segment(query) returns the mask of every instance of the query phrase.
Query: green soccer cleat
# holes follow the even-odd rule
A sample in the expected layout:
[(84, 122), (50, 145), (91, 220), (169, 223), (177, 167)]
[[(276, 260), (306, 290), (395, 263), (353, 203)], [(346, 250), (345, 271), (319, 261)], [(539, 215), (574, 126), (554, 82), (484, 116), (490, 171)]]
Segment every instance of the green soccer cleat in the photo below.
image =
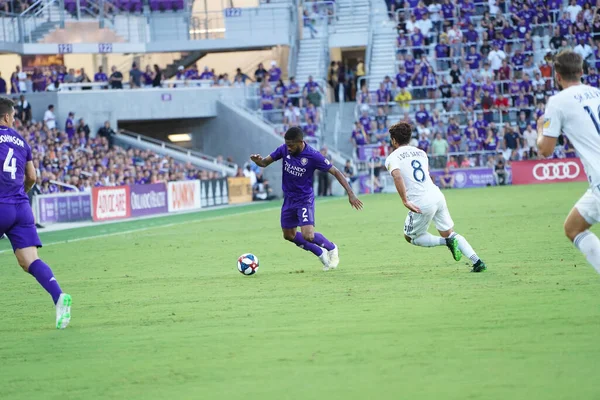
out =
[(445, 239), (446, 241), (446, 245), (451, 252), (455, 261), (460, 261), (462, 257), (462, 253), (458, 247), (458, 241), (454, 238), (450, 238), (450, 237)]
[(471, 272), (482, 272), (486, 270), (487, 268), (485, 263), (480, 259), (474, 264), (472, 269)]
[(65, 329), (68, 325), (70, 321), (71, 317), (71, 312), (70, 314), (72, 300), (70, 294), (62, 293), (59, 298), (56, 305), (56, 329)]

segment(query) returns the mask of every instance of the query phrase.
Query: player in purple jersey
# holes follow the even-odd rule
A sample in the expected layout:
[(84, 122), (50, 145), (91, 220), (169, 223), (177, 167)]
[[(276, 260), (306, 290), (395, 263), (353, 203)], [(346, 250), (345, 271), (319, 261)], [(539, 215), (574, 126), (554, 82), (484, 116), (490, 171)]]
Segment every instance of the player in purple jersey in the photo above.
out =
[[(294, 243), (299, 247), (316, 255), (322, 262), (324, 271), (335, 268), (339, 263), (338, 247), (324, 237), (320, 232), (315, 232), (313, 178), (315, 170), (328, 172), (334, 176), (347, 192), (351, 206), (359, 211), (364, 206), (356, 196), (340, 171), (334, 166), (318, 151), (314, 149), (304, 142), (302, 129), (298, 127), (291, 127), (285, 134), (285, 144), (279, 147), (268, 156), (264, 158), (257, 154), (251, 155), (251, 160), (264, 169), (275, 161), (282, 160), (282, 187), (284, 194), (284, 201), (281, 212), (281, 223), (284, 239)], [(302, 232), (296, 232), (299, 225)]]
[(49, 266), (38, 257), (37, 248), (42, 246), (36, 230), (34, 218), (27, 194), (36, 181), (36, 172), (32, 160), (32, 155), (30, 147), (25, 141), (12, 127), (14, 123), (14, 103), (9, 99), (0, 97), (0, 162), (2, 166), (0, 173), (0, 237), (5, 234), (10, 241), (19, 264), (24, 270), (34, 276), (43, 288), (51, 295), (56, 307), (56, 328), (61, 329), (66, 328), (70, 320), (71, 296), (62, 291)]

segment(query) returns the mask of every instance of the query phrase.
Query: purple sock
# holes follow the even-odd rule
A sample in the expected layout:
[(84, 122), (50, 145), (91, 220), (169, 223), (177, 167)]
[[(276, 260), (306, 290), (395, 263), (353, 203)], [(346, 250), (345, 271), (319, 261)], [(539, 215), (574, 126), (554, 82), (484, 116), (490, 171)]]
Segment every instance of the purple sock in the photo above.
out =
[(307, 251), (311, 252), (317, 256), (321, 256), (323, 252), (323, 249), (317, 245), (313, 243), (309, 242), (303, 238), (301, 232), (297, 232), (295, 238), (293, 242), (299, 247)]
[(54, 302), (56, 304), (60, 295), (62, 291), (58, 283), (54, 277), (53, 273), (49, 266), (39, 259), (37, 259), (29, 266), (28, 271), (31, 275), (33, 275), (43, 288), (51, 295)]
[(314, 240), (313, 242), (329, 251), (333, 250), (336, 246), (326, 238), (320, 233), (319, 232), (315, 232), (314, 236)]

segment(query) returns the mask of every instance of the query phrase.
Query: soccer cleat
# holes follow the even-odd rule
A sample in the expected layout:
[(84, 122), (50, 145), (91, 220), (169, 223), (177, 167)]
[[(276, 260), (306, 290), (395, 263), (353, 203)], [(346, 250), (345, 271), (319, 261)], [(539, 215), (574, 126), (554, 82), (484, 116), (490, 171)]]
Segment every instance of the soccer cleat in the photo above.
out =
[(323, 265), (323, 271), (328, 271), (330, 267), (329, 260), (328, 251), (324, 249), (323, 250), (323, 251), (319, 258)]
[(446, 245), (451, 252), (455, 261), (460, 261), (462, 257), (462, 253), (459, 248), (458, 245), (458, 241), (454, 238), (449, 237), (445, 239), (446, 241)]
[(471, 272), (482, 272), (486, 270), (487, 268), (485, 263), (480, 259), (474, 264), (472, 269)]
[(334, 269), (339, 265), (339, 256), (338, 247), (334, 244), (335, 248), (330, 251), (328, 251), (328, 254), (329, 268)]
[(70, 294), (62, 293), (59, 298), (56, 304), (56, 329), (65, 329), (68, 325), (70, 321), (71, 317), (71, 312), (70, 314), (72, 300)]

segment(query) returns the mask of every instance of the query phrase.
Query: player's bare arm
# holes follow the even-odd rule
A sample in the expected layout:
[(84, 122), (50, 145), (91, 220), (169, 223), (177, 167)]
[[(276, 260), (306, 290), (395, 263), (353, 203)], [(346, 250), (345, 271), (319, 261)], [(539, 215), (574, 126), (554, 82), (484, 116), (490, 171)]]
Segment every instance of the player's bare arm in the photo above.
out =
[(390, 172), (394, 180), (394, 183), (397, 190), (405, 207), (412, 211), (416, 213), (421, 213), (421, 210), (415, 205), (408, 201), (406, 193), (406, 188), (401, 173), (399, 169), (396, 169)]
[(354, 193), (343, 174), (334, 166), (329, 169), (329, 173), (334, 176), (346, 191), (349, 199), (349, 202), (354, 209), (360, 210), (363, 208), (363, 204), (357, 197)]
[(250, 159), (254, 162), (260, 167), (265, 168), (274, 162), (270, 155), (264, 158), (258, 154), (253, 154), (255, 155), (251, 155)]
[(538, 139), (537, 137), (538, 154), (544, 157), (548, 157), (552, 155), (554, 151), (555, 145), (556, 147), (557, 138), (543, 135), (544, 123), (544, 118), (542, 115), (537, 121), (537, 127)]
[(36, 175), (35, 168), (32, 161), (28, 161), (26, 164), (25, 173), (25, 180), (24, 184), (26, 193), (30, 191), (36, 181)]

